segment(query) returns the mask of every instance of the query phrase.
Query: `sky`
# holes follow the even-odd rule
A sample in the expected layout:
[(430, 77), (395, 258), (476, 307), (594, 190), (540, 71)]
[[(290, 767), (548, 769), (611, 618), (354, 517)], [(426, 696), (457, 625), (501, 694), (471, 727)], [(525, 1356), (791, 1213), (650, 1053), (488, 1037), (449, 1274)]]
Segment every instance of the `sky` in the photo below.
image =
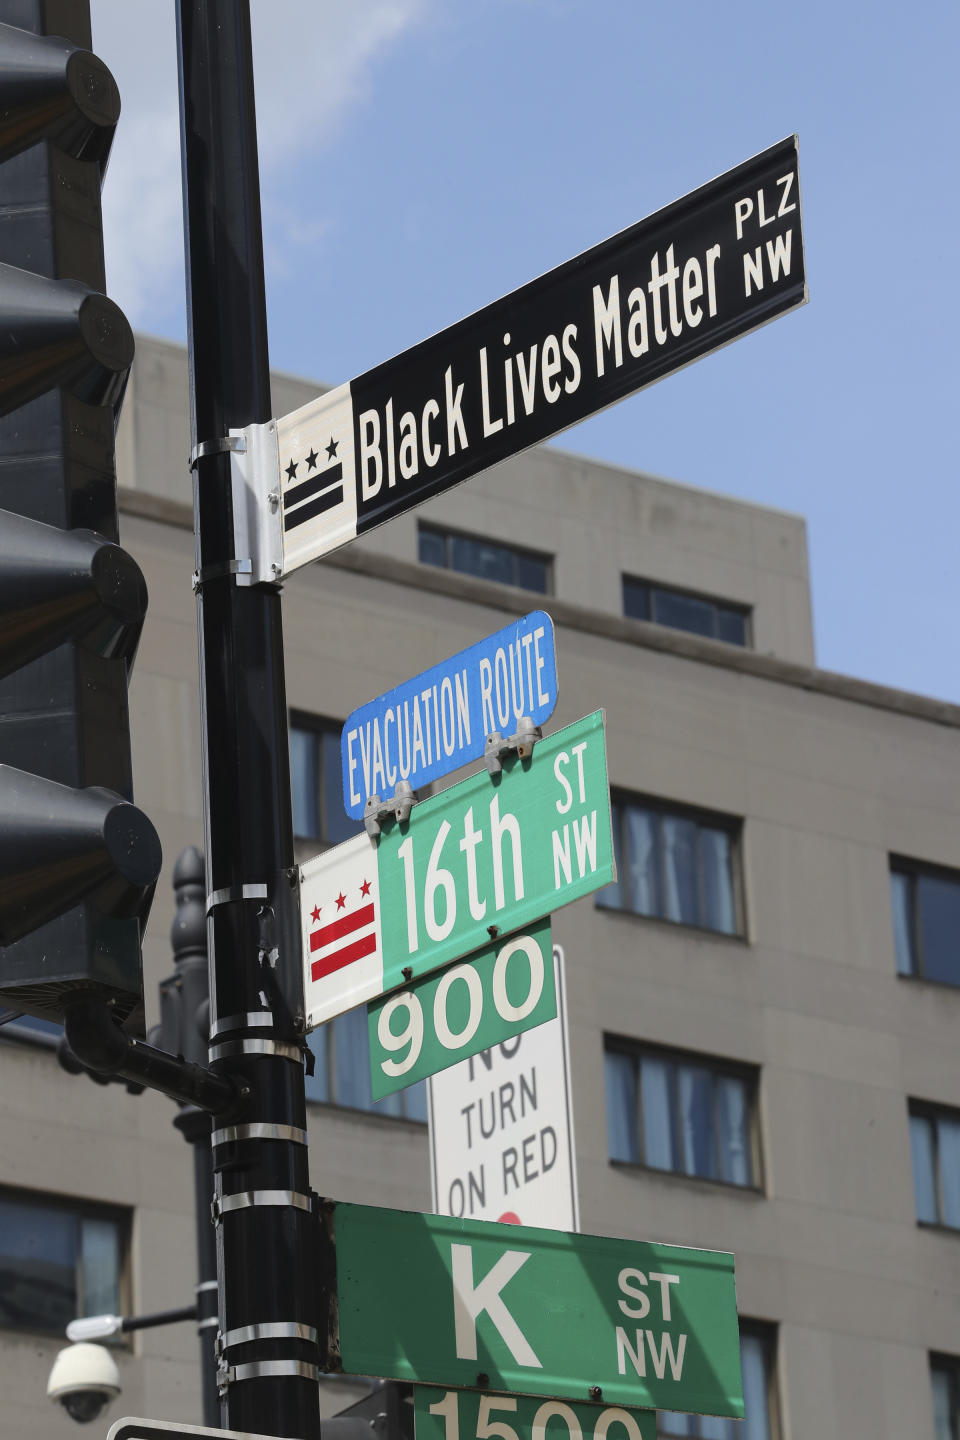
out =
[[(792, 133), (797, 135), (809, 303), (559, 436), (563, 449), (805, 516), (808, 527), (817, 663), (824, 668), (960, 703), (960, 652), (955, 637), (960, 518), (957, 453), (960, 193), (958, 178), (960, 11), (954, 0), (919, 0), (910, 8), (884, 0), (812, 0), (788, 6), (777, 0), (660, 0), (251, 0), (271, 364), (332, 385), (346, 381), (615, 233)], [(174, 0), (92, 0), (93, 46), (117, 77), (124, 108), (103, 193), (108, 289), (138, 331), (185, 342)]]

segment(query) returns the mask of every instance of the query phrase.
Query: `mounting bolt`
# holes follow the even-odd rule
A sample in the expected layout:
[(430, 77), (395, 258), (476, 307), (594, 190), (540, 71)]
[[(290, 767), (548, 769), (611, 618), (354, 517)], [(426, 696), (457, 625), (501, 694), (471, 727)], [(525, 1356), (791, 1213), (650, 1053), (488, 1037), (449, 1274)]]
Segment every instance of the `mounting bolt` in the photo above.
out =
[(270, 568), (273, 575), (278, 578), (281, 576), (282, 570), (281, 565), (276, 562), (272, 562)]
[(278, 491), (274, 490), (268, 494), (267, 499), (271, 510), (276, 511), (280, 502), (280, 496)]
[(483, 1388), (489, 1385), (489, 1375), (485, 1372), (479, 1372), (476, 1378), (476, 1382), (479, 1387)]
[(597, 1385), (589, 1386), (589, 1398), (594, 1401), (599, 1401), (602, 1397), (602, 1388)]
[(413, 976), (413, 970), (411, 966), (407, 966), (402, 968), (402, 975), (404, 979), (409, 982)]
[(499, 927), (495, 925), (487, 926), (488, 930), (488, 933), (492, 939), (497, 938), (499, 931)]

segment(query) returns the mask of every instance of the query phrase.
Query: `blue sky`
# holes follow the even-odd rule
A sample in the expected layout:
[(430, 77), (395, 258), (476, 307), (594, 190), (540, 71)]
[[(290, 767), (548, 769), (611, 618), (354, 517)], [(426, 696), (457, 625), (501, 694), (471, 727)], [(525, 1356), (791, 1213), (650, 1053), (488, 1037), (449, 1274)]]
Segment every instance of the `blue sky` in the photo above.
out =
[[(563, 448), (804, 515), (808, 523), (818, 664), (826, 668), (960, 702), (957, 565), (960, 506), (956, 441), (960, 312), (957, 291), (960, 10), (952, 0), (920, 0), (912, 7), (817, 0), (789, 7), (773, 0), (652, 4), (629, 0), (252, 0), (271, 354), (274, 366), (335, 384), (348, 379), (599, 241), (795, 131), (798, 135), (810, 304), (559, 437)], [(105, 189), (108, 287), (138, 329), (171, 338), (185, 338), (172, 0), (92, 0), (94, 47), (116, 73), (125, 109)]]

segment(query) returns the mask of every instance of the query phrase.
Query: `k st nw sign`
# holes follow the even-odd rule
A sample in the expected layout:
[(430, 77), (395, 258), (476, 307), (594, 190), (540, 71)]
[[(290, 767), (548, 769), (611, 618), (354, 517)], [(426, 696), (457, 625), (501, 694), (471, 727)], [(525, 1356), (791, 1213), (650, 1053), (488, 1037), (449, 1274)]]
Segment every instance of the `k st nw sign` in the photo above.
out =
[(328, 1368), (456, 1388), (473, 1388), (613, 1405), (743, 1417), (734, 1263), (732, 1254), (327, 1202), (324, 1207), (326, 1233), (335, 1253), (336, 1283), (331, 1299)]
[(528, 759), (506, 756), (499, 775), (483, 771), (413, 806), (408, 820), (387, 822), (376, 840), (364, 833), (301, 866), (300, 905), (305, 998), (308, 1029), (489, 944), (492, 929), (505, 936), (550, 915), (553, 911), (611, 882), (615, 877), (603, 714), (599, 711), (538, 741)]
[(552, 715), (557, 699), (557, 670), (553, 624), (546, 612), (536, 610), (352, 712), (342, 728), (341, 751), (344, 806), (350, 818), (361, 819), (368, 797), (392, 795), (399, 779), (408, 782), (414, 790), (484, 756), (486, 737), (497, 730), (506, 739), (523, 716), (539, 727)]
[(250, 571), (238, 574), (238, 584), (275, 580), (479, 472), (555, 434), (805, 302), (806, 289), (795, 135), (786, 139), (635, 225), (409, 350), (277, 421), (232, 432), (242, 449), (232, 456), (237, 556), (251, 556)]

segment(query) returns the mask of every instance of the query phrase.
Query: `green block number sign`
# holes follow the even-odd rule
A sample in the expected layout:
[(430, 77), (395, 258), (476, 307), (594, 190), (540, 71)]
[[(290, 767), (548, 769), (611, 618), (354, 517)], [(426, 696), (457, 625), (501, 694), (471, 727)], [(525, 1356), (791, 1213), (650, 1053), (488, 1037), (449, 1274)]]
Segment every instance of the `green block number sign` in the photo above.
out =
[(494, 942), (461, 963), (454, 964), (368, 1006), (372, 1098), (378, 1099), (556, 1017), (557, 1009), (550, 922), (547, 918), (520, 934)]
[(414, 1386), (416, 1440), (656, 1440), (656, 1413), (614, 1406), (575, 1404), (554, 1399), (542, 1400), (525, 1397)]

